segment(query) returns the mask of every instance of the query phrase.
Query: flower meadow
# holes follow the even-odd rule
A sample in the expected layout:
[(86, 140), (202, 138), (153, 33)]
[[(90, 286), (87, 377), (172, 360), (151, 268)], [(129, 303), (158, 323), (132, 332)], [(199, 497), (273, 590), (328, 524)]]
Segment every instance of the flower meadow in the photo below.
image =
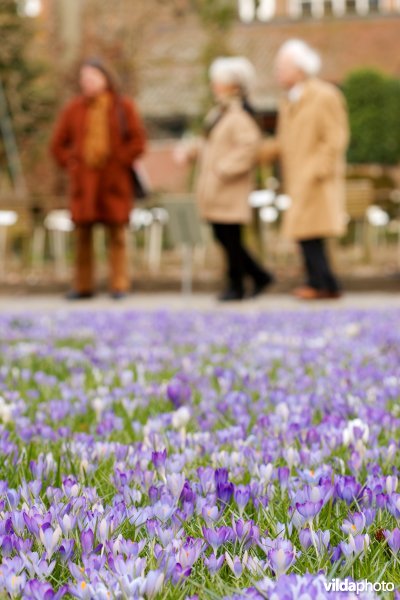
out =
[[(45, 599), (147, 599), (306, 600), (329, 598), (399, 598), (400, 572), (400, 311), (324, 311), (257, 314), (81, 311), (50, 314), (1, 315), (0, 329), (0, 598)], [(354, 592), (356, 582), (371, 582), (368, 590)]]

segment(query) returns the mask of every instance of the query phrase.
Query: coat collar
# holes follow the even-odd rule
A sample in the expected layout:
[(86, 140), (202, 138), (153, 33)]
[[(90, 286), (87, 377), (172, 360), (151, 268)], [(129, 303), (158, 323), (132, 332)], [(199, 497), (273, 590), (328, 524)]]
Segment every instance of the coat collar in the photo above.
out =
[(316, 79), (314, 78), (310, 78), (303, 82), (301, 89), (301, 93), (299, 97), (296, 101), (292, 101), (286, 97), (283, 103), (284, 110), (290, 114), (296, 114), (301, 108), (305, 104), (307, 104), (308, 99), (312, 96)]

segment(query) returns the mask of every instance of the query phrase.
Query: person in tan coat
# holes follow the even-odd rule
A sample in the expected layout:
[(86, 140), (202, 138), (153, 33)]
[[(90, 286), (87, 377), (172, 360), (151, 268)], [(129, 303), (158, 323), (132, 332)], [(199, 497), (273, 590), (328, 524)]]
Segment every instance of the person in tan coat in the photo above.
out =
[(271, 162), (280, 159), (285, 190), (291, 199), (291, 206), (284, 215), (283, 236), (298, 242), (302, 251), (307, 279), (306, 285), (295, 290), (295, 296), (304, 299), (335, 298), (340, 296), (339, 284), (330, 266), (325, 246), (325, 239), (340, 236), (345, 232), (346, 224), (345, 201), (345, 155), (349, 137), (347, 111), (343, 95), (336, 87), (316, 77), (320, 67), (320, 56), (302, 40), (290, 40), (281, 47), (276, 58), (276, 78), (287, 95), (280, 106), (276, 138), (267, 140), (262, 144), (260, 156), (262, 162)]
[(128, 290), (129, 285), (126, 248), (126, 228), (132, 208), (133, 194), (132, 165), (134, 160), (142, 154), (145, 148), (145, 131), (135, 106), (129, 98), (118, 95), (112, 76), (99, 59), (89, 59), (80, 68), (80, 80), (81, 94), (69, 102), (60, 115), (55, 127), (51, 143), (51, 151), (59, 166), (68, 171), (70, 186), (70, 206), (72, 218), (75, 224), (76, 246), (75, 277), (74, 288), (68, 295), (69, 300), (92, 297), (94, 289), (93, 226), (97, 223), (105, 224), (109, 239), (110, 278), (110, 293), (115, 299), (122, 298)]
[(202, 218), (211, 224), (216, 238), (223, 248), (227, 262), (227, 286), (218, 299), (222, 301), (241, 300), (246, 296), (246, 278), (251, 281), (250, 295), (255, 296), (262, 292), (273, 280), (273, 276), (257, 263), (244, 246), (242, 240), (242, 226), (251, 221), (251, 210), (248, 199), (254, 183), (254, 174), (261, 134), (246, 98), (250, 82), (253, 77), (253, 67), (246, 59), (239, 57), (217, 59), (211, 66), (210, 75), (213, 92), (218, 104), (207, 116), (205, 122), (205, 136), (200, 153), (199, 168), (196, 190), (199, 208)]

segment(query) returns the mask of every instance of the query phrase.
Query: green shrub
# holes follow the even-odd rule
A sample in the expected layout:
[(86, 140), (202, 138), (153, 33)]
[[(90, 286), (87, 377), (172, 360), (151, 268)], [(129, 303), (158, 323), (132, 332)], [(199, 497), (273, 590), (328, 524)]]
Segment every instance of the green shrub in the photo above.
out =
[(378, 71), (370, 69), (363, 69), (352, 72), (344, 82), (343, 89), (348, 104), (351, 133), (351, 140), (348, 157), (350, 163), (369, 163), (396, 164), (400, 159), (400, 80), (388, 76)]

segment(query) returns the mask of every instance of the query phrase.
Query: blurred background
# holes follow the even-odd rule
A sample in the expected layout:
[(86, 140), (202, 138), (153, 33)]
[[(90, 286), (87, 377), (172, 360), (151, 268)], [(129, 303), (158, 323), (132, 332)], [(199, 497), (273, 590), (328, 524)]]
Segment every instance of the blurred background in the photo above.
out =
[[(352, 139), (348, 154), (347, 205), (349, 232), (335, 247), (335, 259), (348, 285), (360, 289), (383, 288), (398, 289), (400, 257), (400, 0), (133, 0), (0, 0), (0, 277), (3, 290), (36, 291), (64, 289), (70, 277), (72, 225), (68, 219), (66, 181), (49, 158), (48, 144), (55, 118), (62, 105), (77, 91), (77, 71), (83, 58), (94, 55), (105, 58), (117, 72), (123, 91), (136, 99), (146, 124), (150, 145), (142, 166), (151, 188), (151, 195), (133, 211), (130, 227), (133, 277), (138, 289), (153, 290), (178, 287), (186, 276), (192, 278), (198, 289), (214, 289), (219, 277), (221, 260), (208, 232), (199, 222), (188, 240), (168, 224), (168, 202), (180, 199), (192, 203), (193, 172), (173, 162), (173, 151), (178, 141), (198, 134), (203, 116), (210, 103), (206, 72), (211, 61), (218, 55), (245, 55), (255, 64), (259, 80), (252, 99), (265, 135), (274, 132), (279, 95), (273, 76), (273, 59), (280, 45), (288, 38), (302, 38), (316, 48), (323, 56), (322, 76), (343, 89), (349, 106)], [(287, 203), (280, 190), (279, 171), (259, 172), (258, 187), (271, 193), (254, 201), (254, 223), (247, 233), (251, 245), (261, 258), (281, 275), (281, 289), (292, 286), (302, 270), (296, 249), (279, 239), (279, 221)], [(102, 235), (100, 230), (95, 243), (100, 258), (105, 253)], [(183, 250), (190, 248), (190, 266)]]

